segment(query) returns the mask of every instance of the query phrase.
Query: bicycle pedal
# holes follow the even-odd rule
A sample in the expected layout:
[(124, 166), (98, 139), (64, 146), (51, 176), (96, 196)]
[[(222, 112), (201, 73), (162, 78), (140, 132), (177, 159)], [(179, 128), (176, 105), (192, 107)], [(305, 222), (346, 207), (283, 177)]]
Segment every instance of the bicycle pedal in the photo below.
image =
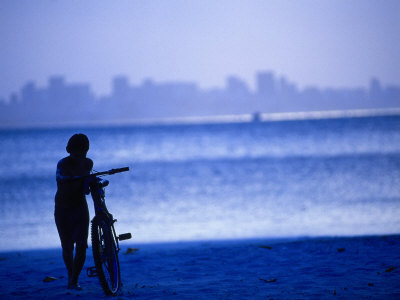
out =
[(86, 271), (87, 271), (88, 278), (89, 277), (97, 277), (98, 275), (96, 267), (88, 267)]
[(120, 241), (125, 240), (133, 238), (132, 237), (131, 233), (123, 233), (125, 234), (120, 234), (118, 237), (118, 238)]

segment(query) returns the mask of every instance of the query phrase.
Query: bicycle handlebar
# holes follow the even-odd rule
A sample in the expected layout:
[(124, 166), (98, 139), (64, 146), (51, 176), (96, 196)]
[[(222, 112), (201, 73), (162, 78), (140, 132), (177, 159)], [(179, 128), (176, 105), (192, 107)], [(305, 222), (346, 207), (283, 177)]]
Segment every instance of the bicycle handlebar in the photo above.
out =
[(111, 169), (107, 171), (97, 172), (88, 175), (80, 176), (64, 176), (68, 178), (58, 179), (57, 177), (57, 180), (61, 180), (72, 181), (80, 180), (93, 177), (104, 175), (111, 175), (122, 172), (129, 171), (129, 167), (125, 167), (121, 168)]
[(124, 168), (119, 168), (113, 169), (106, 171), (99, 172), (93, 173), (82, 177), (93, 177), (103, 175), (112, 175), (117, 173), (126, 172), (124, 171), (129, 171), (129, 167), (122, 167)]

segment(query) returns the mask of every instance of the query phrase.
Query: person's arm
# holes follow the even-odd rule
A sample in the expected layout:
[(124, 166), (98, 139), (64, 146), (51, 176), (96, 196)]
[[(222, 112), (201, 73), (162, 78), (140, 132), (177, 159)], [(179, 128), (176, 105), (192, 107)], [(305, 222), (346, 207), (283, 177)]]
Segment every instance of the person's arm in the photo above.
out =
[(64, 182), (74, 180), (80, 178), (80, 176), (69, 176), (63, 175), (63, 169), (61, 164), (59, 163), (57, 164), (56, 177), (56, 181), (59, 182)]
[[(90, 183), (92, 179), (93, 181), (93, 178), (87, 178), (84, 182), (84, 187), (85, 193), (87, 196), (90, 192)], [(93, 162), (92, 160), (88, 158), (88, 175), (90, 174), (93, 168)]]
[(90, 174), (92, 172), (94, 163), (93, 162), (89, 157), (88, 160), (88, 174)]
[(65, 176), (61, 174), (61, 169), (59, 168), (57, 168), (56, 175), (56, 181), (58, 182), (62, 182), (66, 181), (71, 180), (71, 176)]

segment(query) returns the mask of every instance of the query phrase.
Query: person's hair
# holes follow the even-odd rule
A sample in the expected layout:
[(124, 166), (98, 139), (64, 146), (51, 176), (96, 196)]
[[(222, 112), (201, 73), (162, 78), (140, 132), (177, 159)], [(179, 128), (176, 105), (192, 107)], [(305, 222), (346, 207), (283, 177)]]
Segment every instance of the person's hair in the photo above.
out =
[(75, 134), (70, 138), (66, 147), (66, 151), (69, 153), (75, 152), (82, 153), (87, 153), (89, 149), (89, 140), (87, 136), (85, 134), (79, 133), (80, 134)]

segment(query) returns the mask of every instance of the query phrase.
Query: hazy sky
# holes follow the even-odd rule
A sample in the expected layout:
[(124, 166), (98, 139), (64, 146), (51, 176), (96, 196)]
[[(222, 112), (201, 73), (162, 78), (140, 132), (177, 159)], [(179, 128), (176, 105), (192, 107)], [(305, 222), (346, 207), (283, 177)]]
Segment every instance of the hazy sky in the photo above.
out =
[(129, 76), (131, 84), (140, 84), (143, 79), (151, 77), (157, 82), (178, 80), (195, 81), (202, 87), (224, 87), (227, 74), (237, 75), (253, 86), (255, 73), (260, 70), (274, 70), (278, 76), (284, 75), (302, 87), (309, 85), (340, 87), (367, 86), (370, 78), (375, 75), (385, 84), (400, 84), (400, 0), (315, 0), (277, 1), (193, 0), (139, 0), (0, 0), (0, 98), (7, 98), (11, 92), (16, 91), (28, 80), (35, 80), (39, 86), (44, 86), (49, 76), (55, 74), (65, 75), (67, 82), (89, 82), (97, 94), (109, 93), (112, 76), (123, 74)]

